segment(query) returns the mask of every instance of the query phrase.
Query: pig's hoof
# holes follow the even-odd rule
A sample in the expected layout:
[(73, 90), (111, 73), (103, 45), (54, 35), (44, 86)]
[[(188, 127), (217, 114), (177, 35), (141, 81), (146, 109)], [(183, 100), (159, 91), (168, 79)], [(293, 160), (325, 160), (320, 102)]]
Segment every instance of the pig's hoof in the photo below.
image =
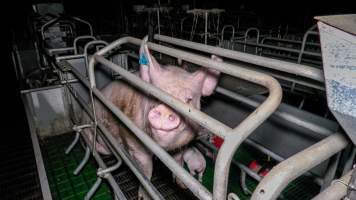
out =
[(144, 188), (143, 189), (141, 185), (139, 188), (138, 195), (138, 200), (151, 200), (150, 196), (149, 196)]

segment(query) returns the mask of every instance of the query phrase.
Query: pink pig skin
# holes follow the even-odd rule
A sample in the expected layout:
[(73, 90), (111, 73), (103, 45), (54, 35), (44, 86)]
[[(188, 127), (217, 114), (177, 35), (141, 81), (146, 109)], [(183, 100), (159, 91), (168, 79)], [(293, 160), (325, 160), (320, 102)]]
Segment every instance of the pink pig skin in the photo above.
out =
[[(194, 139), (195, 135), (199, 126), (189, 120), (183, 118), (177, 113), (169, 107), (159, 102), (152, 98), (147, 97), (140, 92), (123, 81), (113, 81), (101, 90), (102, 94), (122, 111), (141, 129), (151, 136), (154, 141), (163, 148), (168, 151), (177, 149), (187, 144)], [(200, 100), (201, 96), (208, 96), (212, 94), (217, 84), (219, 73), (218, 71), (204, 69), (191, 73), (175, 66), (169, 66), (161, 67), (160, 65), (150, 53), (147, 46), (147, 36), (143, 41), (140, 48), (140, 54), (143, 54), (147, 57), (148, 65), (140, 65), (140, 70), (139, 75), (141, 79), (157, 87), (189, 105), (200, 110)], [(136, 160), (145, 175), (150, 179), (152, 175), (153, 166), (152, 159), (152, 154), (133, 134), (126, 130), (122, 124), (100, 103), (95, 101), (97, 118), (114, 136), (118, 141), (122, 142), (125, 147), (128, 151)], [(96, 147), (100, 154), (110, 154), (107, 148), (99, 137)], [(150, 199), (141, 186), (139, 192), (139, 199)], [(92, 134), (90, 128), (83, 131), (92, 139)], [(222, 60), (212, 54), (212, 60), (221, 62)]]

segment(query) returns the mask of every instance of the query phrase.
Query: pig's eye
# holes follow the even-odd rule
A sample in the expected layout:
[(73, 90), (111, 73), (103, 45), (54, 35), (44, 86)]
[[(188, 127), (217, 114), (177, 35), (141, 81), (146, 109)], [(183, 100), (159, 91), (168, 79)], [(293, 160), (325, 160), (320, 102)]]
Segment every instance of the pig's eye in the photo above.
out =
[(190, 104), (192, 102), (193, 98), (192, 97), (189, 97), (185, 98), (185, 102), (184, 100), (185, 103)]

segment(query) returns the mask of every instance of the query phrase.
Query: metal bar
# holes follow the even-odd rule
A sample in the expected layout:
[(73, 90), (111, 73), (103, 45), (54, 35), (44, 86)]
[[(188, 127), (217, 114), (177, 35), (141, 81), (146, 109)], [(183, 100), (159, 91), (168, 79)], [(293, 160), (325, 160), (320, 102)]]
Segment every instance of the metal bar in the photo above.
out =
[(84, 56), (84, 54), (79, 54), (75, 55), (71, 55), (59, 56), (55, 58), (57, 62), (61, 61), (62, 60), (68, 60), (72, 59), (83, 58)]
[(344, 165), (344, 166), (343, 170), (342, 175), (344, 175), (349, 171), (351, 170), (354, 163), (354, 161), (356, 153), (356, 148), (354, 147), (352, 147), (352, 150), (349, 157)]
[(73, 42), (74, 52), (75, 55), (79, 53), (78, 52), (77, 44), (79, 40), (90, 39), (95, 40), (97, 39), (93, 36), (89, 35), (90, 36), (86, 35), (84, 36), (79, 36), (75, 38)]
[[(109, 173), (108, 173), (106, 177), (106, 178), (111, 186), (116, 196), (118, 196), (120, 200), (126, 200), (126, 198), (122, 191), (116, 182), (113, 176)], [(93, 156), (97, 162), (100, 168), (107, 168), (106, 164), (104, 162), (99, 154), (95, 153), (94, 152)], [(87, 147), (91, 148), (90, 144), (92, 143), (85, 137), (82, 137), (85, 142), (87, 145)], [(89, 151), (90, 153), (90, 150)]]
[(263, 67), (270, 68), (276, 70), (298, 75), (304, 77), (319, 81), (324, 83), (324, 76), (322, 70), (305, 65), (298, 64), (265, 57), (235, 51), (207, 45), (197, 43), (180, 39), (170, 37), (162, 35), (155, 35), (154, 38), (160, 41), (165, 42), (179, 46), (217, 55), (220, 56), (253, 64)]
[(326, 138), (291, 157), (275, 166), (259, 184), (252, 195), (251, 200), (268, 199), (276, 199), (278, 196), (287, 185), (296, 178), (322, 162), (341, 150), (347, 146), (348, 142), (343, 135), (339, 133), (336, 133)]
[[(275, 46), (266, 44), (260, 44), (251, 42), (243, 41), (234, 41), (235, 43), (244, 44), (244, 46), (248, 45), (251, 46), (262, 47), (272, 49), (280, 50), (294, 53), (298, 53), (298, 54), (302, 53), (302, 50), (294, 49), (286, 47)], [(312, 52), (308, 51), (304, 51), (303, 54), (308, 55), (319, 57), (321, 57), (321, 53)], [(300, 63), (299, 61), (298, 59), (298, 63)]]
[(85, 154), (82, 160), (78, 166), (74, 171), (73, 173), (74, 175), (78, 175), (82, 169), (83, 169), (85, 165), (88, 161), (90, 156), (90, 148), (88, 147), (86, 147), (85, 152)]
[(207, 11), (204, 13), (205, 15), (204, 14), (205, 18), (205, 35), (204, 33), (205, 37), (205, 44), (207, 44), (207, 40), (208, 32), (207, 33), (208, 29), (207, 31), (208, 27), (208, 13)]
[(71, 16), (71, 18), (83, 23), (88, 25), (91, 37), (93, 34), (93, 30), (91, 24), (89, 22), (77, 17), (73, 16)]
[[(263, 38), (262, 42), (260, 43), (264, 43), (265, 39), (266, 40), (276, 41), (279, 42), (294, 43), (299, 44), (301, 45), (303, 41), (297, 40), (285, 39), (270, 37), (267, 37)], [(320, 43), (318, 43), (306, 42), (306, 45), (308, 45), (320, 47)]]
[(304, 34), (301, 48), (300, 53), (299, 53), (297, 62), (300, 63), (301, 63), (302, 59), (302, 55), (304, 54), (308, 55), (310, 53), (305, 52), (306, 41), (308, 36), (311, 35), (318, 35), (319, 33), (312, 30), (314, 29), (318, 26), (316, 24), (314, 25), (310, 28), (309, 27), (308, 31)]
[(332, 182), (332, 181), (335, 177), (337, 168), (338, 167), (341, 155), (341, 152), (339, 152), (339, 153), (333, 156), (332, 157), (329, 162), (327, 170), (324, 176), (323, 183), (321, 186), (320, 192), (321, 190), (322, 192), (325, 188), (329, 187)]
[(36, 128), (34, 123), (34, 119), (29, 110), (27, 98), (24, 97), (23, 92), (21, 96), (21, 97), (24, 104), (26, 116), (27, 116), (28, 123), (31, 136), (31, 139), (36, 162), (36, 166), (41, 187), (42, 197), (47, 200), (52, 200), (52, 197), (45, 168), (39, 143), (36, 132)]
[[(96, 124), (101, 131), (103, 135), (103, 138), (106, 137), (108, 141), (112, 146), (112, 147), (115, 151), (113, 151), (114, 155), (116, 155), (116, 151), (122, 159), (135, 175), (143, 186), (153, 199), (158, 200), (164, 199), (154, 187), (150, 181), (143, 175), (135, 161), (131, 159), (131, 158), (128, 154), (118, 142), (106, 128), (100, 123)], [(84, 100), (79, 96), (75, 95), (75, 93), (74, 89), (70, 88), (69, 89), (69, 90), (77, 100), (87, 114), (92, 119), (94, 118), (91, 111)], [(75, 76), (82, 82), (85, 87), (90, 88), (90, 84), (89, 83), (76, 69), (72, 67), (72, 71)], [(119, 156), (114, 156), (117, 157)]]
[[(139, 45), (141, 40), (130, 37), (125, 37), (115, 41), (96, 53), (89, 62), (89, 77), (92, 90), (96, 91), (96, 95), (120, 120), (124, 122), (149, 149), (162, 160), (166, 161), (165, 163), (170, 170), (178, 176), (192, 191), (195, 194), (200, 198), (206, 199), (210, 198), (210, 193), (193, 178), (180, 166), (176, 164), (174, 160), (147, 135), (143, 132), (116, 107), (105, 99), (95, 87), (94, 65), (96, 60), (118, 73), (128, 81), (151, 94), (178, 111), (184, 115), (189, 117), (215, 134), (227, 137), (218, 154), (215, 167), (213, 197), (214, 200), (226, 198), (228, 177), (230, 164), (235, 151), (242, 142), (245, 139), (276, 110), (281, 100), (282, 94), (282, 90), (278, 82), (273, 77), (257, 72), (245, 69), (234, 65), (213, 61), (208, 58), (178, 50), (151, 43), (147, 43), (149, 47), (154, 50), (174, 57), (183, 59), (201, 66), (212, 68), (217, 70), (252, 82), (266, 87), (269, 91), (269, 95), (264, 102), (241, 123), (237, 127), (232, 130), (218, 121), (211, 118), (204, 114), (199, 117), (200, 111), (195, 112), (198, 116), (193, 115), (194, 110), (190, 107), (179, 101), (174, 102), (175, 98), (172, 98), (157, 88), (146, 83), (136, 76), (130, 73), (101, 56), (102, 55), (114, 48), (128, 42)], [(184, 107), (188, 107), (188, 112), (184, 112)], [(210, 123), (206, 123), (209, 119)]]
[(84, 198), (84, 200), (90, 200), (93, 196), (101, 184), (102, 182), (102, 178), (98, 177), (97, 178), (97, 179), (93, 185), (90, 189), (86, 194)]
[(313, 200), (339, 200), (346, 196), (347, 190), (347, 186), (351, 178), (351, 175), (353, 170), (351, 170), (345, 175), (339, 179), (333, 181), (331, 185), (312, 199)]
[(99, 44), (107, 46), (109, 44), (105, 41), (101, 40), (94, 40), (96, 41), (91, 41), (86, 44), (84, 48), (84, 52), (83, 54), (85, 58), (85, 63), (87, 67), (89, 63), (88, 62), (88, 48), (92, 45), (101, 45)]
[[(276, 116), (287, 121), (312, 131), (320, 135), (318, 136), (321, 137), (325, 137), (330, 135), (334, 132), (326, 128), (310, 122), (304, 119), (295, 116), (289, 113), (281, 111), (282, 110), (278, 109), (273, 113), (273, 116)], [(245, 97), (234, 92), (228, 90), (221, 87), (217, 87), (215, 91), (235, 100), (242, 102), (250, 106), (254, 107), (258, 107), (260, 104), (257, 102), (247, 97)]]
[[(185, 116), (190, 118), (201, 125), (205, 127), (209, 130), (215, 133), (221, 137), (225, 137), (227, 132), (231, 131), (231, 128), (222, 123), (207, 115), (201, 111), (192, 107), (173, 97), (168, 94), (160, 89), (145, 82), (137, 76), (120, 67), (106, 59), (100, 56), (95, 56), (95, 59), (99, 62), (108, 67), (112, 70), (120, 74), (124, 78), (134, 85), (142, 89), (146, 93), (154, 96), (161, 100)], [(100, 91), (97, 92), (100, 93)]]
[(117, 169), (121, 166), (122, 162), (121, 158), (118, 157), (117, 159), (117, 163), (116, 164), (104, 169), (101, 169), (97, 171), (97, 175), (101, 177), (101, 176), (105, 176), (108, 173), (113, 171)]
[(80, 130), (76, 131), (76, 134), (74, 140), (72, 142), (65, 151), (65, 154), (69, 154), (77, 143), (78, 143), (80, 136), (81, 129), (80, 131), (78, 131)]

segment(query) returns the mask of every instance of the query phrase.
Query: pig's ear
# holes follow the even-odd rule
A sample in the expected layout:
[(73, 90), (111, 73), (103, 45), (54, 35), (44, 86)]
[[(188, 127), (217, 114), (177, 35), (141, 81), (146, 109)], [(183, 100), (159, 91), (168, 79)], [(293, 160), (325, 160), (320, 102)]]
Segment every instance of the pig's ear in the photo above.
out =
[(152, 82), (156, 77), (157, 79), (161, 71), (161, 68), (159, 64), (156, 60), (151, 54), (147, 46), (148, 36), (146, 36), (142, 41), (139, 53), (140, 74), (141, 79), (142, 79), (147, 82)]
[[(202, 96), (208, 96), (212, 94), (217, 85), (220, 72), (216, 70), (212, 69), (203, 69), (205, 70), (200, 70), (194, 73), (194, 81), (201, 84), (201, 88)], [(218, 62), (222, 62), (222, 59), (212, 54), (211, 59)]]

